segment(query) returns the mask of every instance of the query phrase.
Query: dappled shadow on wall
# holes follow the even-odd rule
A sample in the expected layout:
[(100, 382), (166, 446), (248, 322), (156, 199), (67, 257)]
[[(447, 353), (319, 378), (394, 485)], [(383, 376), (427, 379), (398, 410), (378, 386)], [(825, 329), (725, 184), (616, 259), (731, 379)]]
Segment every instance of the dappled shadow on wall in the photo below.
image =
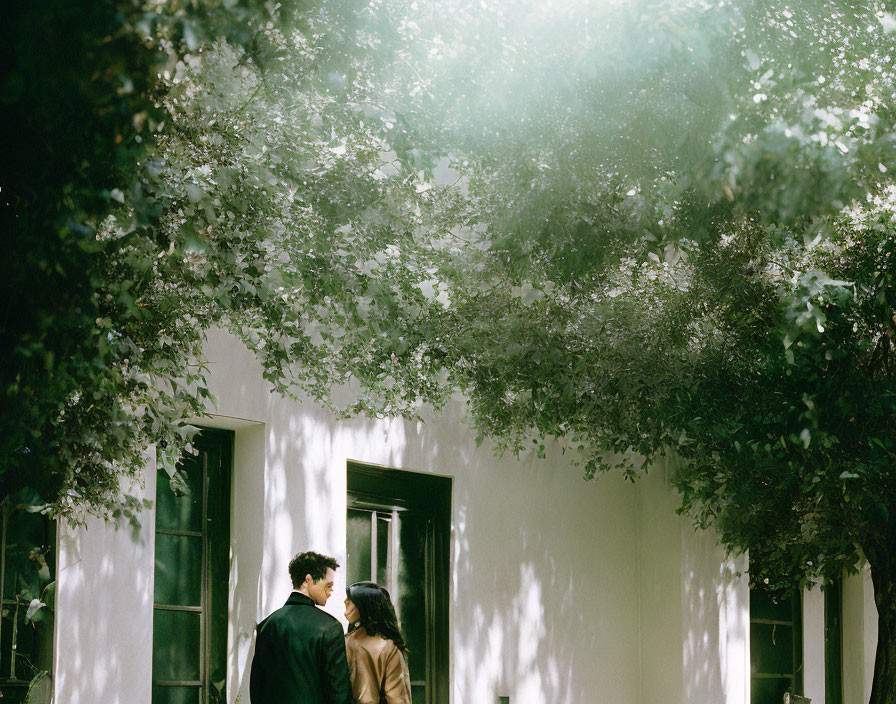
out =
[(152, 634), (152, 620), (145, 617), (153, 611), (152, 560), (152, 512), (146, 511), (139, 517), (143, 530), (136, 533), (125, 520), (108, 525), (99, 519), (89, 518), (85, 528), (74, 529), (60, 525), (58, 586), (56, 594), (56, 606), (60, 627), (56, 632), (55, 655), (57, 680), (55, 684), (57, 700), (79, 704), (96, 701), (121, 702), (122, 693), (149, 690)]
[[(682, 552), (682, 614), (684, 626), (684, 701), (708, 700), (736, 702), (745, 701), (748, 685), (746, 668), (747, 662), (747, 621), (749, 613), (749, 593), (745, 586), (746, 576), (737, 576), (746, 566), (746, 558), (727, 558), (712, 531), (696, 531), (686, 525), (685, 532), (688, 538)], [(716, 571), (706, 569), (707, 565), (717, 565)]]
[[(451, 701), (496, 703), (501, 695), (513, 702), (587, 703), (599, 699), (635, 703), (638, 685), (636, 528), (632, 514), (633, 489), (614, 476), (587, 485), (578, 470), (550, 452), (547, 461), (532, 457), (496, 459), (487, 443), (478, 449), (459, 409), (425, 423), (390, 420), (338, 420), (312, 403), (297, 405), (271, 395), (261, 436), (238, 431), (234, 488), (234, 521), (231, 610), (230, 662), (235, 665), (230, 691), (245, 690), (248, 642), (254, 622), (280, 606), (290, 586), (285, 567), (296, 550), (344, 551), (346, 459), (455, 477), (452, 507), (451, 580)], [(260, 458), (255, 465), (239, 455), (241, 443)]]
[(455, 477), (452, 501), (451, 668), (452, 702), (496, 702), (505, 695), (512, 704), (535, 702), (582, 704), (598, 700), (632, 702), (637, 700), (637, 622), (635, 528), (630, 508), (634, 500), (633, 489), (614, 476), (586, 484), (579, 471), (554, 452), (545, 461), (532, 456), (496, 458), (487, 443), (476, 449), (472, 431), (454, 419), (448, 424), (407, 424), (403, 459), (411, 470), (423, 466)]

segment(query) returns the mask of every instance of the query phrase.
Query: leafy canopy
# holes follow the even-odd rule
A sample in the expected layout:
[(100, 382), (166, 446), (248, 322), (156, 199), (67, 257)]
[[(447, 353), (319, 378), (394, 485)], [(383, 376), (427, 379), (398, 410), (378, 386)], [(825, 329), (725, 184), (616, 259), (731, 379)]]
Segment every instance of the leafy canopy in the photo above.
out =
[(832, 574), (857, 563), (864, 539), (888, 513), (892, 443), (892, 188), (892, 17), (876, 7), (820, 2), (792, 6), (679, 3), (595, 7), (378, 2), (371, 4), (322, 3), (310, 10), (280, 9), (259, 20), (251, 48), (222, 41), (183, 57), (171, 76), (166, 99), (172, 125), (149, 168), (150, 191), (164, 202), (162, 247), (197, 271), (209, 297), (264, 362), (267, 375), (283, 393), (309, 394), (347, 413), (412, 414), (462, 388), (476, 429), (505, 449), (543, 451), (544, 437), (555, 437), (579, 457), (587, 476), (621, 465), (632, 479), (658, 455), (672, 451), (684, 459), (675, 478), (688, 511), (702, 525), (713, 523), (728, 546), (752, 551), (755, 579), (769, 577), (778, 585)]
[[(580, 460), (587, 477), (620, 465), (633, 478), (658, 455), (672, 451), (684, 459), (675, 477), (687, 510), (701, 524), (713, 523), (728, 546), (752, 551), (758, 575), (781, 583), (829, 574), (856, 563), (865, 538), (890, 515), (892, 432), (893, 247), (892, 16), (876, 6), (832, 2), (707, 4), (696, 2), (577, 5), (382, 2), (271, 6), (208, 6), (193, 15), (173, 4), (158, 4), (153, 24), (139, 25), (160, 77), (136, 136), (152, 136), (97, 192), (106, 199), (79, 220), (89, 229), (72, 237), (89, 262), (84, 302), (75, 307), (91, 342), (78, 376), (57, 389), (32, 385), (50, 409), (38, 427), (60, 474), (52, 510), (70, 514), (85, 503), (113, 511), (119, 476), (133, 473), (141, 449), (155, 440), (170, 471), (190, 435), (183, 421), (209, 406), (200, 363), (202, 329), (228, 325), (260, 356), (268, 377), (282, 393), (315, 397), (343, 414), (418, 414), (425, 405), (441, 406), (456, 387), (465, 391), (474, 427), (504, 449), (543, 452), (545, 438), (554, 437)], [(36, 443), (25, 436), (8, 455), (24, 468)]]

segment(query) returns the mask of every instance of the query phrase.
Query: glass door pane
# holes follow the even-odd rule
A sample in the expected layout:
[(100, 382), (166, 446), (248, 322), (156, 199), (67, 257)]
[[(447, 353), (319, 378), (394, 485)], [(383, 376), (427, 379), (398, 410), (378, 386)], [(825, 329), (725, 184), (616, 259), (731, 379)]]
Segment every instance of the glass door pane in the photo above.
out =
[[(377, 508), (349, 508), (347, 518), (347, 583), (370, 580), (371, 573), (376, 575), (375, 581), (389, 590), (400, 621), (402, 632), (409, 649), (408, 662), (415, 702), (426, 702), (428, 637), (427, 626), (426, 566), (427, 562), (426, 541), (428, 522), (425, 517), (406, 510), (399, 511), (393, 507), (382, 506)], [(399, 535), (392, 534), (397, 526)]]
[(386, 587), (394, 597), (394, 585), (390, 581), (389, 567), (391, 563), (390, 534), (391, 516), (381, 511), (376, 512), (376, 535), (377, 549), (376, 554), (377, 560), (377, 564), (375, 565), (376, 583)]
[(825, 630), (825, 704), (843, 704), (842, 673), (842, 582), (838, 579), (826, 584), (824, 588)]
[(222, 700), (226, 679), (226, 660), (230, 556), (229, 516), (230, 510), (230, 456), (233, 433), (204, 429), (193, 442), (199, 454), (184, 456), (172, 478), (160, 468), (157, 481), (156, 512), (152, 704), (216, 704)]
[[(40, 513), (32, 513), (17, 507), (17, 498), (27, 503), (29, 498), (20, 496), (8, 500), (0, 509), (0, 557), (2, 581), (2, 613), (0, 617), (0, 696), (4, 702), (20, 702), (26, 697), (30, 681), (42, 671), (52, 672), (53, 646), (53, 616), (55, 585), (55, 523)], [(27, 610), (33, 599), (39, 599), (49, 607), (40, 609), (32, 619), (26, 619)]]
[(171, 686), (153, 686), (152, 691), (152, 702), (155, 704), (199, 704), (199, 697), (200, 691), (198, 687)]
[(800, 695), (802, 688), (801, 600), (798, 591), (775, 599), (762, 589), (750, 589), (750, 651), (751, 673), (751, 704), (780, 704), (786, 691)]
[(347, 523), (347, 585), (362, 581), (369, 581), (371, 574), (371, 511), (365, 510), (349, 509)]
[(155, 550), (155, 572), (154, 599), (156, 604), (188, 606), (201, 606), (202, 536), (173, 535), (158, 533), (156, 537)]
[(408, 662), (414, 704), (426, 702), (428, 646), (427, 619), (426, 546), (428, 527), (426, 518), (409, 512), (402, 515), (400, 537), (400, 550), (398, 576), (399, 584), (397, 599), (400, 605), (402, 617), (402, 631), (409, 649)]
[(200, 639), (201, 617), (200, 613), (161, 610), (157, 609), (154, 614), (153, 624), (154, 634), (153, 661), (153, 679), (162, 682), (192, 682), (198, 686), (200, 678)]
[(347, 576), (349, 583), (372, 578), (389, 589), (409, 652), (408, 656), (413, 704), (443, 704), (448, 702), (448, 634), (447, 623), (451, 479), (412, 472), (348, 463), (347, 546), (348, 557)]

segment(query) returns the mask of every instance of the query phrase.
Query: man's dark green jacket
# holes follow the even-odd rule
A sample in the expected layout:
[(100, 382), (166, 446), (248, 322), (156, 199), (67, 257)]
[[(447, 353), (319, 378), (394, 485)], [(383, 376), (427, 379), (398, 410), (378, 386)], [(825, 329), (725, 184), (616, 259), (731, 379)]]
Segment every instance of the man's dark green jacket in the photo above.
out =
[(254, 656), (250, 676), (250, 704), (352, 704), (352, 694), (348, 671), (343, 629), (337, 619), (316, 607), (312, 599), (298, 592), (292, 592), (285, 605), (258, 624)]

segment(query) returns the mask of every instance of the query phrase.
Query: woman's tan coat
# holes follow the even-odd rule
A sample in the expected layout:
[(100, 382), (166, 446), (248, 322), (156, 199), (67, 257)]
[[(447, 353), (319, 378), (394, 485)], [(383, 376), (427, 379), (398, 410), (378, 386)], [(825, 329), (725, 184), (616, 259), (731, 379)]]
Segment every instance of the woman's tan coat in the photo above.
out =
[(360, 627), (345, 637), (349, 670), (354, 700), (355, 704), (411, 704), (411, 690), (409, 673), (403, 654), (391, 640), (376, 636), (370, 636), (364, 628)]

